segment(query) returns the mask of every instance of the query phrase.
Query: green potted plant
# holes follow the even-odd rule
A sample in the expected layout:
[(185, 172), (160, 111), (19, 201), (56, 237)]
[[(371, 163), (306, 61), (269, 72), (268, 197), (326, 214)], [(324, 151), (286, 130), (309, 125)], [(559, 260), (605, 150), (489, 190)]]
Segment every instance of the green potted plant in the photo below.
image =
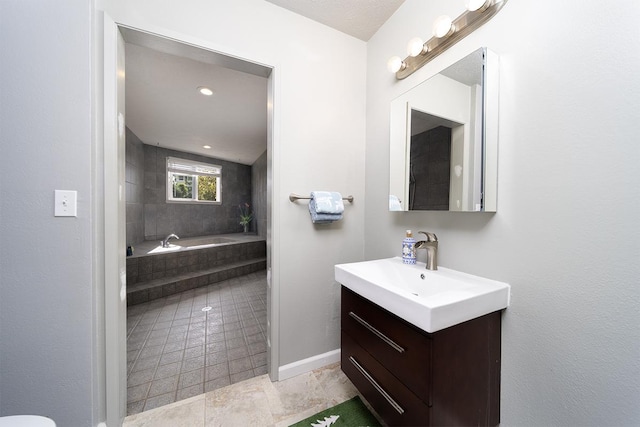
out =
[(253, 218), (253, 212), (250, 207), (251, 204), (245, 203), (238, 206), (240, 214), (240, 223), (243, 227), (245, 235), (249, 230), (249, 225)]

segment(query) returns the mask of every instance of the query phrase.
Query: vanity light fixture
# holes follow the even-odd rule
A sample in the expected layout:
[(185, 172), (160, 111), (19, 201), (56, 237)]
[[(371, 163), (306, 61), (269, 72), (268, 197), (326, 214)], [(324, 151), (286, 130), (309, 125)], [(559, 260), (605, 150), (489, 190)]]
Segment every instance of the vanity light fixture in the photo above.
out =
[(447, 15), (441, 15), (435, 20), (433, 28), (433, 36), (437, 38), (443, 38), (447, 37), (451, 35), (455, 32), (455, 27), (451, 18)]
[(202, 86), (201, 86), (197, 88), (200, 94), (207, 96), (212, 96), (214, 92), (210, 88)]
[(465, 5), (467, 10), (472, 11), (483, 11), (487, 9), (491, 4), (491, 0), (466, 0)]
[(437, 18), (433, 28), (433, 37), (424, 43), (417, 37), (410, 40), (407, 49), (408, 56), (403, 60), (397, 56), (391, 57), (387, 63), (389, 71), (396, 74), (397, 79), (403, 79), (412, 74), (434, 58), (487, 22), (505, 5), (508, 0), (466, 0), (466, 6), (467, 10), (452, 21), (450, 17), (444, 15)]
[(397, 56), (393, 56), (388, 60), (387, 65), (388, 70), (393, 73), (396, 73), (405, 69), (406, 68), (406, 64), (401, 58)]
[(422, 54), (426, 54), (428, 51), (428, 47), (421, 38), (415, 37), (408, 42), (407, 50), (407, 54), (412, 57), (415, 57)]

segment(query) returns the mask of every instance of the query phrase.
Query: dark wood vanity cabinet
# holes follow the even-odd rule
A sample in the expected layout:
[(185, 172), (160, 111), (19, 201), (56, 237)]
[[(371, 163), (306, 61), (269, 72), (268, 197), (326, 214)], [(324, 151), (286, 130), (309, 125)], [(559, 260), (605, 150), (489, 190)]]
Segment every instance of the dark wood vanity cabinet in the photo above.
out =
[(500, 423), (500, 365), (501, 315), (499, 311), (432, 333), (428, 333), (412, 325), (343, 286), (341, 312), (341, 368), (366, 399), (389, 426), (494, 426)]

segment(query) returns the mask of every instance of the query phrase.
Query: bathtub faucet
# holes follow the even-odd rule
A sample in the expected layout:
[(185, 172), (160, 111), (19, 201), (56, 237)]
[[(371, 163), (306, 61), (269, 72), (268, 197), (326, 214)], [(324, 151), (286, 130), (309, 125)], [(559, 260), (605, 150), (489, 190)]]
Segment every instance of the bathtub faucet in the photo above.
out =
[(171, 238), (179, 239), (179, 237), (175, 234), (171, 233), (173, 234), (168, 235), (162, 242), (162, 247), (164, 248), (168, 248), (170, 247), (169, 240)]

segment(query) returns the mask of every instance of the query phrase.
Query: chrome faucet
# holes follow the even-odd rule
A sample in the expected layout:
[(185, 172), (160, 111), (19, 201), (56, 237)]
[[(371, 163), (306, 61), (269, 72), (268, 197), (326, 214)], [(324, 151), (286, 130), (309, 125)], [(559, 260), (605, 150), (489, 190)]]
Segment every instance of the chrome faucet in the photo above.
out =
[(162, 247), (164, 248), (168, 248), (170, 247), (169, 240), (171, 238), (179, 239), (179, 237), (175, 234), (171, 233), (173, 234), (168, 235), (162, 242)]
[(418, 241), (415, 245), (416, 251), (420, 249), (425, 249), (427, 256), (426, 265), (426, 269), (431, 270), (437, 270), (437, 261), (438, 241), (437, 236), (433, 233), (422, 231), (418, 232), (426, 236), (426, 240), (422, 240)]

